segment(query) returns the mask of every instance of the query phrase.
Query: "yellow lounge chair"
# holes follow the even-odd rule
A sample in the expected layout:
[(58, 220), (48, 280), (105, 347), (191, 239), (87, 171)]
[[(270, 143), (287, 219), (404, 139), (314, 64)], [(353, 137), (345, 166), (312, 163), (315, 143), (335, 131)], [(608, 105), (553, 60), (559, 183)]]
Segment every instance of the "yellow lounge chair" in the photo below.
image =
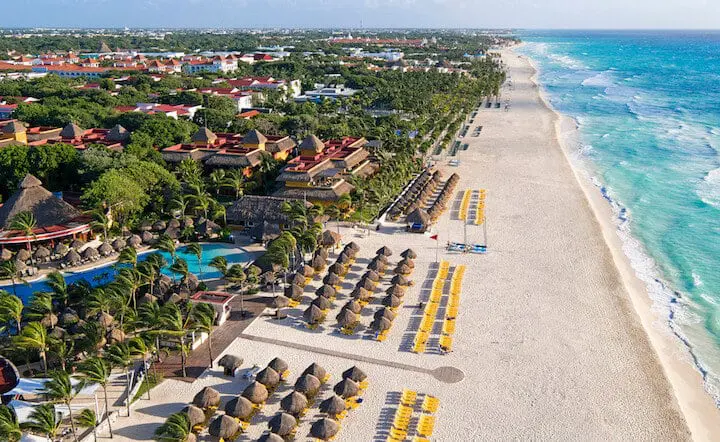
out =
[(417, 392), (413, 390), (410, 390), (404, 389), (402, 393), (401, 398), (400, 400), (402, 404), (408, 406), (412, 406), (416, 402), (417, 396)]
[(439, 406), (439, 399), (430, 395), (426, 395), (423, 400), (421, 407), (422, 407), (422, 411), (427, 413), (431, 413), (431, 414), (436, 412)]
[(428, 437), (432, 435), (434, 429), (435, 421), (435, 417), (431, 415), (422, 415), (419, 420), (418, 425), (417, 433), (421, 436)]

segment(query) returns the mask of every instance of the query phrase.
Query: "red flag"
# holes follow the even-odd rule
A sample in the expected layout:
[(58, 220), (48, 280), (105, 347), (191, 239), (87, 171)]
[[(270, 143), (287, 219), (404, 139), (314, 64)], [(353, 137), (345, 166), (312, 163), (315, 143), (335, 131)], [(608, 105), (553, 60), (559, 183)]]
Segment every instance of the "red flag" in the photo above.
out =
[(434, 240), (438, 240), (438, 234), (434, 234), (436, 235), (432, 235), (430, 238)]

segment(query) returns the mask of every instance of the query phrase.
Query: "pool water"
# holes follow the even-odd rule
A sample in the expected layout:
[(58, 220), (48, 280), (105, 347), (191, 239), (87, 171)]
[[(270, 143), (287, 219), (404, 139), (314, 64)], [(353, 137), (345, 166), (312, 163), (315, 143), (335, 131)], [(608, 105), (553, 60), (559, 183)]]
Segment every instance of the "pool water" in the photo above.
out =
[[(227, 244), (208, 243), (200, 245), (203, 250), (201, 267), (196, 256), (188, 253), (184, 247), (178, 249), (176, 255), (187, 262), (189, 271), (199, 277), (202, 269), (202, 279), (206, 280), (219, 278), (221, 274), (209, 265), (213, 258), (224, 255), (229, 265), (250, 263), (260, 255), (255, 252), (248, 252), (236, 246)], [(96, 286), (108, 283), (114, 279), (117, 271), (113, 262), (104, 266), (77, 272), (67, 271), (63, 272), (68, 285), (83, 279), (87, 280), (92, 286)], [(18, 283), (15, 288), (16, 295), (26, 304), (34, 292), (50, 291), (44, 278), (27, 284)], [(166, 252), (158, 251), (153, 252), (149, 251), (138, 254), (138, 260), (142, 262), (150, 253), (160, 253), (170, 266), (172, 260), (170, 254)], [(0, 289), (13, 293), (12, 285), (2, 285)], [(173, 276), (172, 272), (166, 267), (161, 272), (166, 275)]]

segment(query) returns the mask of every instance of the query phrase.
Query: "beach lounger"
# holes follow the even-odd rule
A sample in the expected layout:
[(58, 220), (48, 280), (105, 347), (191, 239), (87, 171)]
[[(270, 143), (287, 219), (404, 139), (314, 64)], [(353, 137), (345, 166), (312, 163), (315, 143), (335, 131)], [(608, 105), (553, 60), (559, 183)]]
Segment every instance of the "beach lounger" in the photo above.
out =
[(431, 414), (436, 412), (439, 406), (439, 399), (430, 395), (426, 395), (423, 400), (422, 405), (422, 411), (427, 413), (431, 413)]
[(479, 254), (483, 254), (487, 253), (487, 246), (483, 245), (479, 245), (475, 244), (477, 245), (472, 245), (472, 246), (470, 250), (471, 253)]
[(401, 403), (404, 405), (408, 406), (412, 406), (416, 402), (417, 396), (417, 392), (413, 390), (410, 390), (404, 389), (401, 396)]
[(418, 429), (417, 431), (420, 436), (428, 437), (432, 435), (434, 428), (435, 421), (435, 417), (431, 415), (422, 415), (419, 420), (418, 425)]

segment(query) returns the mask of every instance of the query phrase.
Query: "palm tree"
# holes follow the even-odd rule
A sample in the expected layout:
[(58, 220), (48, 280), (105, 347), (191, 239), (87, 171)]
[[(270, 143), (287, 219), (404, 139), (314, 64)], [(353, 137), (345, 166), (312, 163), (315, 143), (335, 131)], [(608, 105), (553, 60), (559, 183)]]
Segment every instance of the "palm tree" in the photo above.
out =
[(162, 316), (161, 317), (162, 311), (157, 301), (153, 301), (144, 304), (139, 307), (138, 314), (138, 321), (139, 325), (147, 329), (147, 334), (153, 337), (155, 341), (155, 349), (157, 353), (157, 357), (158, 363), (162, 362), (160, 354), (160, 341), (162, 333), (162, 322), (161, 324)]
[(228, 269), (228, 264), (227, 259), (223, 256), (216, 256), (210, 261), (209, 265), (217, 270), (221, 275), (221, 279), (225, 279)]
[(11, 279), (12, 286), (13, 290), (13, 294), (17, 295), (16, 289), (16, 285), (18, 277), (18, 270), (14, 260), (7, 260), (0, 263), (0, 276), (4, 278)]
[(159, 238), (156, 244), (156, 246), (159, 250), (164, 251), (170, 255), (173, 262), (176, 258), (176, 245), (174, 240), (167, 235), (163, 234)]
[(35, 237), (34, 231), (37, 226), (37, 221), (34, 215), (29, 211), (24, 211), (16, 214), (11, 220), (8, 226), (9, 230), (13, 230), (20, 231), (24, 236), (28, 238), (27, 243), (27, 248), (30, 253), (32, 267), (34, 264), (32, 249), (32, 241)]
[(226, 174), (224, 187), (230, 188), (234, 193), (237, 200), (243, 193), (245, 185), (245, 179), (240, 169), (234, 169)]
[(193, 202), (193, 207), (197, 213), (201, 211), (207, 220), (209, 210), (211, 205), (214, 200), (205, 192), (195, 195), (190, 195), (189, 197)]
[[(79, 367), (79, 371), (87, 383), (100, 385), (103, 390), (105, 405), (105, 413), (103, 420), (108, 417), (110, 412), (107, 391), (111, 369), (110, 365), (105, 360), (98, 357), (91, 357), (82, 362)], [(111, 439), (113, 436), (112, 429), (110, 420), (108, 418), (108, 426)]]
[(58, 339), (50, 337), (49, 340), (49, 350), (51, 354), (55, 355), (60, 363), (62, 370), (65, 371), (67, 367), (67, 362), (75, 355), (74, 346), (75, 341), (71, 339)]
[(61, 422), (57, 417), (54, 404), (47, 403), (36, 406), (29, 415), (29, 420), (21, 425), (21, 428), (27, 429), (46, 436), (51, 440), (56, 440), (58, 431), (61, 424)]
[(137, 302), (136, 297), (138, 289), (144, 284), (142, 276), (135, 268), (121, 268), (116, 278), (115, 283), (119, 284), (129, 292), (129, 302), (132, 303), (133, 309), (135, 312), (137, 309)]
[(81, 388), (82, 383), (74, 387), (72, 384), (70, 375), (65, 371), (56, 371), (50, 374), (50, 379), (45, 382), (43, 392), (50, 400), (54, 401), (61, 402), (68, 408), (71, 427), (74, 439), (77, 442), (77, 436), (71, 403)]
[(179, 412), (169, 416), (165, 422), (155, 430), (155, 440), (163, 442), (184, 442), (188, 441), (192, 433), (191, 423), (188, 417), (187, 413)]
[[(151, 358), (152, 354), (151, 348), (147, 346), (146, 342), (141, 338), (141, 337), (137, 336), (129, 340), (128, 345), (132, 356), (140, 357), (142, 360), (145, 368), (147, 364), (147, 360)], [(150, 387), (149, 372), (145, 369), (145, 380), (147, 389), (148, 401), (150, 398)]]
[(50, 288), (52, 292), (52, 296), (53, 300), (60, 304), (63, 308), (67, 306), (69, 298), (69, 288), (67, 283), (64, 277), (60, 272), (55, 271), (47, 275), (47, 281), (46, 283)]
[(19, 334), (22, 332), (22, 328), (21, 324), (22, 320), (23, 306), (22, 300), (16, 296), (9, 293), (3, 290), (0, 290), (0, 317), (5, 322), (12, 322), (16, 329), (16, 333)]
[(193, 255), (197, 258), (198, 262), (198, 267), (200, 279), (203, 279), (202, 262), (203, 251), (202, 247), (197, 243), (189, 243), (186, 247), (186, 252)]
[(11, 407), (4, 405), (0, 405), (0, 439), (10, 442), (17, 442), (21, 440), (22, 436), (22, 431), (16, 415)]
[(189, 200), (182, 194), (180, 194), (171, 200), (170, 205), (173, 209), (180, 211), (182, 216), (186, 215), (189, 204)]
[(121, 252), (118, 258), (117, 262), (123, 264), (130, 264), (134, 268), (136, 268), (138, 263), (138, 257), (137, 252), (134, 247), (125, 247)]
[(173, 273), (181, 275), (181, 283), (185, 283), (186, 287), (189, 289), (188, 279), (190, 274), (188, 265), (186, 260), (182, 258), (177, 258), (169, 268)]
[(76, 419), (76, 423), (79, 427), (84, 428), (92, 428), (95, 442), (97, 439), (97, 428), (98, 424), (97, 418), (94, 411), (86, 408), (82, 410)]
[(221, 217), (223, 221), (223, 225), (227, 225), (227, 210), (225, 206), (219, 202), (215, 201), (212, 205), (210, 213), (212, 219), (217, 222)]
[(177, 304), (172, 303), (168, 303), (163, 306), (161, 314), (162, 333), (166, 335), (178, 338), (180, 346), (181, 358), (182, 377), (187, 377), (186, 368), (186, 360), (188, 349), (186, 342), (187, 333), (192, 329), (192, 316), (187, 312), (183, 312)]
[(130, 396), (131, 392), (130, 375), (130, 369), (133, 364), (133, 359), (128, 344), (123, 342), (121, 342), (111, 346), (107, 351), (106, 356), (107, 360), (115, 367), (124, 369), (126, 378), (126, 401), (128, 416), (129, 418), (131, 414), (131, 409), (130, 407), (132, 398)]
[(226, 171), (223, 169), (216, 169), (211, 172), (209, 176), (210, 186), (215, 192), (216, 196), (219, 195), (221, 188), (225, 186), (226, 178), (227, 180)]
[(34, 350), (39, 353), (42, 363), (44, 372), (47, 376), (47, 359), (46, 355), (49, 350), (49, 343), (47, 333), (45, 327), (38, 322), (31, 322), (24, 327), (21, 333), (14, 338), (15, 344), (19, 347), (27, 351), (30, 350)]
[(93, 220), (90, 225), (92, 229), (96, 230), (98, 229), (102, 230), (103, 234), (103, 240), (106, 241), (108, 240), (108, 230), (111, 224), (111, 219), (106, 211), (102, 208), (98, 208), (98, 209), (91, 211), (90, 214)]
[(49, 292), (34, 292), (29, 304), (27, 307), (26, 312), (27, 319), (34, 321), (45, 321), (53, 324), (54, 308), (52, 296)]
[(227, 281), (234, 285), (239, 294), (241, 303), (241, 310), (240, 312), (241, 316), (245, 316), (244, 303), (244, 284), (247, 278), (243, 267), (239, 264), (234, 264), (228, 268), (225, 278)]
[(208, 345), (209, 367), (213, 369), (213, 363), (214, 359), (213, 355), (212, 338), (212, 334), (214, 327), (216, 314), (215, 310), (210, 304), (204, 303), (198, 303), (193, 305), (192, 313), (196, 326), (198, 330), (207, 334), (208, 336)]

